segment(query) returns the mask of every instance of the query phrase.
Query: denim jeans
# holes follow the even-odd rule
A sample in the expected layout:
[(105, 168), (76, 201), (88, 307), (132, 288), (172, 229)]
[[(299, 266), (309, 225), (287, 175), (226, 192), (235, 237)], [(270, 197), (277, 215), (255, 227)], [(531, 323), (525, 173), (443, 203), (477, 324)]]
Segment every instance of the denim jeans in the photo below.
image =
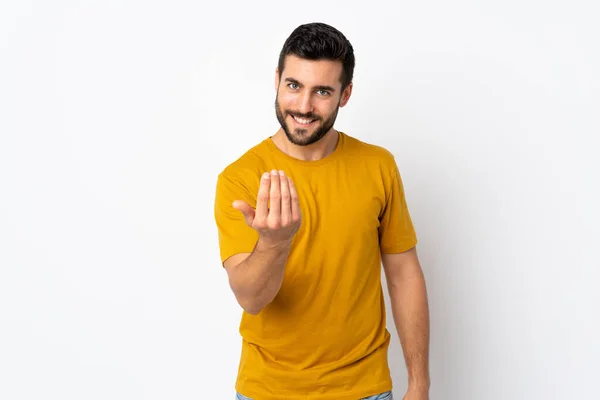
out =
[[(393, 400), (393, 395), (391, 391), (390, 391), (379, 394), (361, 399), (356, 399), (359, 400)], [(240, 393), (236, 393), (236, 400), (252, 400), (252, 399), (242, 395)]]

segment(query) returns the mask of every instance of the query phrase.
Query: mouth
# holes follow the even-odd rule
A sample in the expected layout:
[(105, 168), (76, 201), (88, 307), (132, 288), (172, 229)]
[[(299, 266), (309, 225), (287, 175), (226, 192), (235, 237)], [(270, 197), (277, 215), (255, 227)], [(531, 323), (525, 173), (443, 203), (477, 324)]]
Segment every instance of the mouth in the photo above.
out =
[(292, 119), (294, 120), (296, 124), (303, 127), (307, 127), (314, 123), (318, 119), (309, 119), (297, 117), (291, 115)]

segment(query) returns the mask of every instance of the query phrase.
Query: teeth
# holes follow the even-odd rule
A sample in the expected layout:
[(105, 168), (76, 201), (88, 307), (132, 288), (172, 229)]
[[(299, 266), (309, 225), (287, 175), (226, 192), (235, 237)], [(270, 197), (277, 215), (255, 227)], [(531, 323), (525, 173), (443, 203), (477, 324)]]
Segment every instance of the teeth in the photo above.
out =
[(308, 124), (314, 120), (307, 119), (303, 119), (296, 117), (294, 117), (295, 120), (302, 124)]

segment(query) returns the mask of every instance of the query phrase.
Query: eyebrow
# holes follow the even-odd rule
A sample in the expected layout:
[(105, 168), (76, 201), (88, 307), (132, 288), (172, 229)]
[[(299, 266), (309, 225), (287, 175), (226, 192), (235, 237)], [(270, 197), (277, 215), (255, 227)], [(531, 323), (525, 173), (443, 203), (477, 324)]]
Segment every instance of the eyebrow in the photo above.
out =
[[(329, 91), (333, 93), (335, 92), (335, 89), (333, 87), (325, 85), (317, 85), (319, 86), (314, 86), (312, 89)], [(298, 85), (299, 86), (303, 86), (299, 81), (293, 78), (289, 77), (288, 77), (284, 80), (287, 82), (293, 83)]]

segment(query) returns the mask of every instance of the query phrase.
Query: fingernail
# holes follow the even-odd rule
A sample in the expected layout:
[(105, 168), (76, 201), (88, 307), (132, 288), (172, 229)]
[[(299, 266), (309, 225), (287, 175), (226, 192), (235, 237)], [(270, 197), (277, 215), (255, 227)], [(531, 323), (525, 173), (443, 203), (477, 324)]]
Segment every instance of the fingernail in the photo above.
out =
[(264, 179), (268, 179), (269, 177), (269, 173), (267, 172), (265, 172), (262, 177)]
[(279, 169), (279, 174), (280, 176), (284, 176), (284, 171), (280, 170)]
[(271, 171), (272, 175), (277, 175), (277, 170), (274, 169)]

